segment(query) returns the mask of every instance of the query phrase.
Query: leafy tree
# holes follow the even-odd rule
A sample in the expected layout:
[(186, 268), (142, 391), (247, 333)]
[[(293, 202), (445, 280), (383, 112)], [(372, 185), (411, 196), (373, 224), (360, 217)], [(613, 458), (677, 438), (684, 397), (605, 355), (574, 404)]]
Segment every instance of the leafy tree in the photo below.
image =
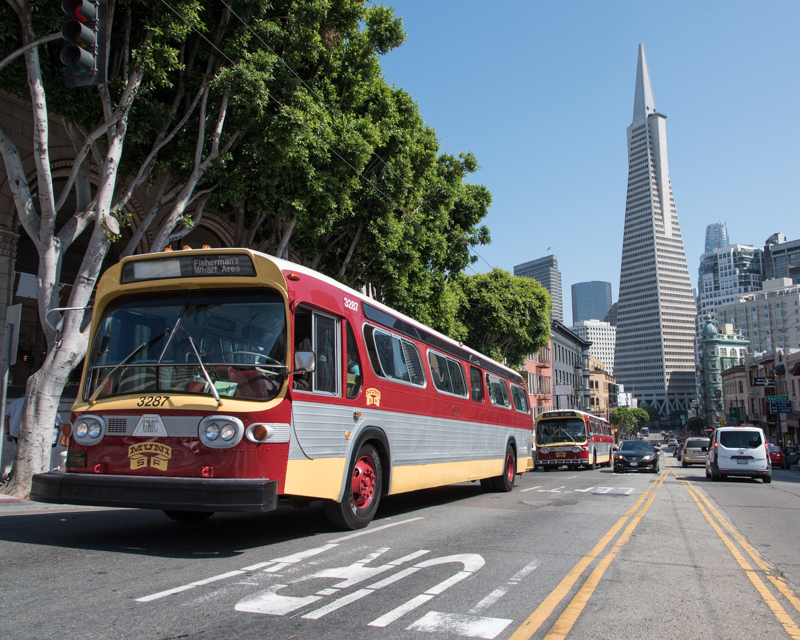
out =
[(464, 334), (464, 342), (473, 348), (511, 367), (523, 366), (526, 355), (539, 351), (548, 342), (550, 327), (549, 321), (552, 305), (549, 294), (535, 279), (513, 276), (498, 267), (489, 272), (461, 277), (458, 282), (464, 297), (458, 316), (460, 324), (459, 331)]
[(640, 407), (640, 408), (647, 412), (649, 417), (647, 421), (652, 422), (657, 422), (660, 418), (660, 414), (658, 410), (654, 407), (649, 405), (644, 405)]
[(638, 427), (650, 421), (650, 415), (648, 411), (641, 407), (638, 407), (630, 410), (632, 416), (635, 421), (636, 426)]
[(636, 415), (633, 410), (627, 407), (617, 407), (612, 410), (610, 416), (610, 423), (618, 428), (621, 440), (628, 438), (633, 435), (637, 421)]
[[(138, 0), (109, 0), (109, 82), (98, 88), (64, 89), (58, 29), (64, 17), (57, 2), (32, 4), (24, 0), (9, 0), (0, 9), (0, 88), (31, 100), (36, 181), (31, 185), (12, 137), (0, 126), (0, 148), (20, 221), (39, 252), (38, 297), (40, 319), (58, 306), (63, 255), (82, 233), (92, 234), (67, 305), (70, 310), (57, 330), (44, 323), (48, 351), (41, 369), (29, 378), (13, 477), (5, 491), (22, 496), (29, 491), (31, 475), (49, 467), (49, 432), (65, 382), (86, 353), (89, 315), (85, 313), (111, 242), (119, 241), (127, 218), (122, 212), (137, 187), (152, 186), (154, 203), (128, 241), (123, 254), (135, 253), (144, 232), (154, 229), (153, 251), (188, 234), (200, 221), (206, 204), (250, 154), (281, 144), (284, 196), (277, 220), (284, 229), (297, 224), (287, 212), (299, 211), (312, 220), (324, 202), (331, 212), (298, 243), (307, 256), (317, 259), (312, 247), (351, 246), (359, 234), (389, 241), (377, 258), (367, 244), (353, 248), (347, 263), (356, 258), (350, 280), (361, 283), (371, 267), (382, 288), (394, 269), (378, 262), (398, 254), (399, 238), (414, 228), (409, 213), (427, 209), (424, 194), (437, 195), (436, 171), (447, 174), (447, 162), (437, 158), (425, 165), (428, 177), (389, 216), (370, 218), (371, 197), (356, 172), (346, 173), (346, 163), (377, 175), (376, 150), (393, 148), (400, 153), (408, 141), (403, 130), (393, 138), (377, 125), (394, 108), (418, 119), (412, 100), (380, 83), (378, 57), (403, 41), (402, 25), (389, 9), (352, 0), (309, 2), (298, 0), (219, 1), (173, 0), (174, 12), (164, 6)], [(442, 231), (410, 243), (405, 265), (395, 275), (399, 300), (405, 278), (413, 292), (407, 307), (437, 292), (440, 308), (453, 308), (457, 299), (446, 285), (471, 241), (489, 236), (468, 226), (461, 246), (443, 244), (433, 260), (431, 247), (460, 222), (451, 212), (468, 213), (481, 188), (461, 185), (439, 221)], [(48, 144), (49, 113), (62, 117), (77, 152), (67, 184), (57, 192), (53, 185)], [(402, 184), (415, 182), (415, 160), (436, 148), (433, 131), (419, 125), (408, 134), (420, 141), (394, 168)], [(55, 219), (72, 191), (76, 196), (76, 210), (60, 228)], [(301, 172), (291, 169), (310, 143), (318, 143), (308, 152), (313, 160)], [(286, 187), (292, 181), (309, 186), (313, 196), (293, 196)], [(414, 288), (414, 270), (421, 264), (429, 285)], [(241, 227), (251, 229), (251, 215), (268, 215), (269, 211), (245, 211)], [(262, 127), (270, 114), (277, 124), (266, 137)], [(349, 231), (337, 245), (333, 240), (343, 225)], [(251, 178), (269, 184), (270, 175), (262, 173)], [(462, 161), (461, 176), (470, 171), (469, 159)], [(382, 98), (361, 101), (361, 92)], [(93, 191), (90, 178), (93, 168), (98, 177)], [(478, 218), (485, 216), (486, 192)], [(259, 167), (266, 167), (268, 158), (257, 158)], [(449, 248), (460, 260), (447, 258)]]
[(687, 420), (687, 429), (692, 432), (699, 434), (703, 433), (705, 427), (704, 423), (702, 419), (698, 417), (692, 417)]

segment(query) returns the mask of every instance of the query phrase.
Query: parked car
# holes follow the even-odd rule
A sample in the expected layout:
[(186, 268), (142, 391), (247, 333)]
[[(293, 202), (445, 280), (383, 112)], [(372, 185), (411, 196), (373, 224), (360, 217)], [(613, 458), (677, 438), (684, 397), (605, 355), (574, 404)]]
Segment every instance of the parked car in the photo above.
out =
[(778, 445), (770, 444), (768, 446), (770, 459), (772, 466), (787, 469), (789, 468), (784, 451)]
[(764, 483), (770, 483), (772, 476), (772, 467), (768, 450), (768, 446), (763, 430), (757, 427), (720, 427), (715, 430), (711, 436), (705, 461), (706, 477), (714, 481), (730, 476), (745, 476), (755, 478), (761, 478)]
[(685, 443), (681, 452), (681, 457), (682, 467), (687, 467), (692, 464), (705, 464), (705, 460), (710, 440), (707, 438), (688, 438)]
[(626, 440), (621, 442), (618, 450), (614, 456), (614, 472), (631, 471), (649, 471), (653, 473), (658, 473), (659, 469), (659, 454), (650, 441)]

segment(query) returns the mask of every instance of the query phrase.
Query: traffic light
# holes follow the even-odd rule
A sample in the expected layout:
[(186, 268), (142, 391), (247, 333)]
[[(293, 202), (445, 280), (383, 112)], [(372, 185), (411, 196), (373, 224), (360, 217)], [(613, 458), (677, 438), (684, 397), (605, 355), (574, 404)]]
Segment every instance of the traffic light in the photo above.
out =
[(107, 4), (106, 0), (62, 0), (62, 9), (68, 16), (61, 29), (62, 36), (67, 43), (63, 48), (60, 55), (62, 61), (66, 68), (66, 87), (101, 85), (106, 83), (106, 70)]

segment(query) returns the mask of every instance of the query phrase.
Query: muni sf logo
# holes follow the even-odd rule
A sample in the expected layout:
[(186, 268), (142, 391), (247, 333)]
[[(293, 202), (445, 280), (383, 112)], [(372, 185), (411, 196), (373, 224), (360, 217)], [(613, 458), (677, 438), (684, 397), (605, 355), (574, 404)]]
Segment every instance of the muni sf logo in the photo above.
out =
[(368, 406), (373, 405), (379, 408), (381, 399), (381, 392), (374, 388), (370, 388), (366, 390), (366, 403)]
[(171, 457), (171, 447), (166, 445), (153, 442), (130, 445), (128, 455), (130, 462), (130, 468), (133, 470), (147, 468), (149, 459), (149, 466), (163, 471), (167, 471), (169, 460)]

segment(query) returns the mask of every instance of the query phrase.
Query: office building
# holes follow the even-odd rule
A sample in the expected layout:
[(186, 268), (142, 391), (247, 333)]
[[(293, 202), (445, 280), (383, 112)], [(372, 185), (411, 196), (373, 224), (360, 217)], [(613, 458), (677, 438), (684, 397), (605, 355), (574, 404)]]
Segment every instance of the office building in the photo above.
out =
[(572, 322), (574, 326), (580, 321), (593, 319), (602, 320), (606, 317), (612, 305), (611, 282), (592, 281), (579, 283), (571, 285), (572, 303)]
[(610, 375), (614, 374), (615, 349), (616, 337), (616, 328), (609, 323), (596, 320), (585, 320), (574, 324), (572, 331), (586, 341), (591, 343), (589, 350), (589, 355), (603, 362), (605, 371)]
[(629, 167), (618, 306), (617, 335), (614, 372), (618, 381), (642, 404), (654, 406), (665, 417), (673, 413), (686, 415), (695, 393), (694, 329), (696, 312), (668, 167), (666, 117), (657, 111), (643, 45), (639, 45), (633, 120), (627, 131)]
[(701, 257), (698, 273), (697, 307), (699, 317), (703, 318), (710, 313), (712, 320), (716, 320), (716, 308), (720, 305), (736, 301), (744, 294), (754, 293), (761, 290), (762, 277), (761, 268), (761, 250), (751, 246), (739, 244), (733, 244), (704, 253)]
[(764, 281), (762, 291), (741, 296), (737, 301), (717, 306), (716, 315), (719, 322), (732, 324), (734, 328), (741, 331), (743, 336), (749, 340), (748, 352), (758, 352), (771, 350), (777, 348), (800, 348), (800, 285), (793, 284), (791, 278), (780, 278)]
[(588, 383), (589, 377), (589, 350), (590, 344), (561, 323), (557, 321), (552, 321), (551, 326), (552, 369), (553, 401), (556, 409), (576, 409), (588, 411), (590, 407), (590, 392)]
[(780, 278), (791, 278), (794, 284), (800, 284), (800, 240), (788, 241), (785, 235), (781, 233), (776, 233), (769, 237), (763, 250), (764, 279), (768, 280)]
[(716, 249), (727, 247), (729, 243), (726, 225), (721, 222), (706, 225), (705, 248), (704, 252), (708, 253)]
[(551, 255), (519, 265), (514, 267), (514, 275), (532, 278), (536, 280), (550, 293), (552, 305), (551, 319), (563, 323), (562, 283), (561, 273), (558, 269), (558, 261), (557, 256)]

